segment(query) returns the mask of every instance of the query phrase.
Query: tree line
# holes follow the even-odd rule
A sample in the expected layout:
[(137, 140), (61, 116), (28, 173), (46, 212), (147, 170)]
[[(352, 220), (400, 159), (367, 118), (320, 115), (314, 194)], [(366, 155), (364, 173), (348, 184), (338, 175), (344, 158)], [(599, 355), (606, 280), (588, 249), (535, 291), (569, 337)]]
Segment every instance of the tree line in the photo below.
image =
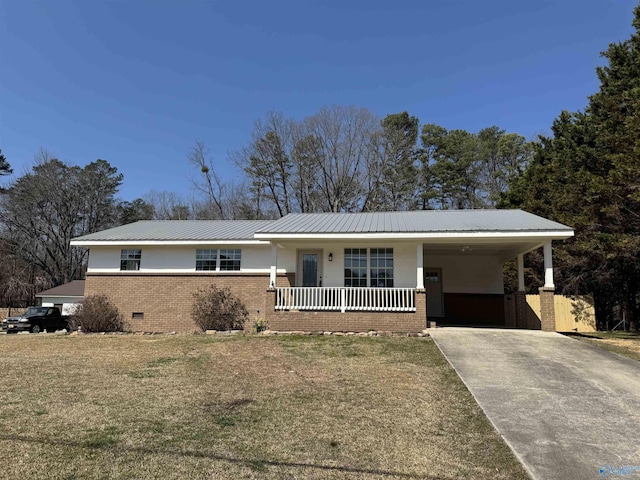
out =
[(533, 144), (520, 135), (492, 126), (475, 133), (464, 130), (449, 130), (434, 124), (420, 126), (418, 118), (406, 112), (390, 114), (381, 119), (365, 108), (336, 106), (322, 108), (319, 112), (299, 121), (285, 117), (282, 113), (270, 113), (255, 124), (249, 145), (231, 155), (232, 161), (245, 173), (252, 206), (247, 212), (253, 219), (279, 217), (294, 212), (349, 212), (460, 208), (481, 208), (494, 207), (510, 181), (525, 169), (533, 153)]
[(499, 205), (503, 207), (519, 207), (574, 227), (575, 237), (558, 245), (555, 250), (562, 289), (565, 293), (593, 293), (595, 301), (596, 316), (602, 327), (614, 320), (613, 312), (617, 310), (635, 323), (640, 317), (640, 5), (634, 9), (633, 26), (636, 30), (627, 41), (610, 44), (602, 54), (607, 63), (596, 69), (601, 88), (591, 96), (584, 111), (572, 112), (562, 111), (552, 124), (552, 135), (540, 137), (534, 156), (524, 174), (515, 180)]
[[(150, 192), (132, 201), (122, 201), (116, 197), (124, 176), (107, 161), (100, 159), (81, 167), (68, 165), (45, 150), (38, 152), (31, 170), (11, 182), (0, 191), (0, 254), (3, 260), (0, 269), (0, 302), (6, 305), (23, 305), (31, 302), (38, 291), (83, 277), (88, 252), (68, 245), (72, 238), (116, 226), (146, 219), (272, 219), (294, 212), (337, 212), (380, 211), (435, 208), (481, 208), (494, 206), (511, 179), (524, 171), (534, 147), (520, 135), (507, 133), (498, 127), (490, 127), (474, 133), (425, 124), (420, 131), (418, 118), (403, 112), (380, 118), (365, 108), (335, 106), (325, 108), (301, 121), (285, 118), (281, 113), (270, 113), (255, 125), (249, 145), (231, 154), (231, 160), (244, 175), (240, 183), (224, 182), (217, 172), (217, 166), (202, 142), (196, 142), (186, 157), (194, 172), (193, 187), (188, 196), (174, 192)], [(8, 160), (0, 155), (0, 175), (12, 174)]]

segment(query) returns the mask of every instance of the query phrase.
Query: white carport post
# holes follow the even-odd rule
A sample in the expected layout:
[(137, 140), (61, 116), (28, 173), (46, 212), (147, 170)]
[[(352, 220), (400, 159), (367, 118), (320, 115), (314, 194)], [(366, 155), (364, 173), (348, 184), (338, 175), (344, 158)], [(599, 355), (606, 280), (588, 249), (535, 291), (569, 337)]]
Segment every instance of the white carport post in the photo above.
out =
[(544, 243), (543, 248), (544, 261), (545, 275), (545, 279), (544, 288), (554, 288), (553, 272), (552, 255), (552, 244), (550, 239)]
[[(416, 312), (415, 313), (418, 323), (423, 325), (429, 327), (430, 323), (428, 321), (426, 307), (427, 303), (426, 292), (424, 284), (424, 263), (423, 244), (419, 242), (416, 247), (416, 280), (415, 303)], [(432, 326), (435, 327), (435, 322)]]
[(277, 268), (278, 246), (276, 243), (273, 243), (271, 247), (271, 260), (270, 265), (269, 288), (274, 290), (276, 286), (277, 272)]
[(416, 270), (417, 274), (416, 281), (416, 289), (420, 290), (424, 290), (424, 275), (423, 271), (424, 267), (423, 262), (423, 246), (421, 242), (417, 247), (416, 254), (417, 252)]
[(524, 329), (528, 328), (527, 319), (527, 306), (524, 275), (524, 253), (517, 254), (517, 268), (518, 288), (515, 294), (515, 325), (512, 323), (509, 325)]
[(525, 291), (524, 268), (524, 254), (523, 253), (517, 255), (518, 282), (518, 291)]

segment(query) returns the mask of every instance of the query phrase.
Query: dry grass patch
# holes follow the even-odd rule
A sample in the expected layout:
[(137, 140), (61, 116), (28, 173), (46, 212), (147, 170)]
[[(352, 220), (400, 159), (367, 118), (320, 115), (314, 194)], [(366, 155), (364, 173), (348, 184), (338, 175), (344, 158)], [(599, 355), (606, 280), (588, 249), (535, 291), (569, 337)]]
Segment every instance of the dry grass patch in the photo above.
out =
[(0, 474), (6, 478), (420, 478), (518, 479), (527, 476), (431, 340), (410, 338), (310, 337), (112, 336), (0, 336), (0, 348), (4, 373), (0, 378), (0, 447), (12, 457), (0, 468)]
[(629, 332), (593, 332), (574, 335), (570, 336), (599, 347), (636, 360), (640, 360), (640, 335)]

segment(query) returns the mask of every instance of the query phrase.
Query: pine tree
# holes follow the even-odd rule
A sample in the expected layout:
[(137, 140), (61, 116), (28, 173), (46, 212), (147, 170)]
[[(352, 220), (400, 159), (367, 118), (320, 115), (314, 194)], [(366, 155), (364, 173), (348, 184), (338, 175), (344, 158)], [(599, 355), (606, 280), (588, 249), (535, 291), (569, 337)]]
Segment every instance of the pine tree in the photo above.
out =
[(562, 112), (553, 124), (551, 137), (543, 138), (534, 158), (524, 175), (517, 180), (503, 202), (503, 206), (518, 206), (575, 227), (576, 237), (556, 248), (564, 291), (570, 292), (593, 292), (596, 302), (596, 314), (600, 322), (610, 319), (613, 305), (625, 306), (637, 322), (640, 311), (640, 9), (638, 5), (633, 23), (636, 31), (627, 41), (611, 44), (603, 54), (608, 64), (598, 68), (597, 73), (601, 83), (599, 91), (590, 97), (586, 111), (576, 113)]
[(9, 175), (13, 173), (13, 171), (10, 166), (9, 162), (7, 161), (5, 156), (3, 155), (1, 149), (0, 152), (0, 176)]

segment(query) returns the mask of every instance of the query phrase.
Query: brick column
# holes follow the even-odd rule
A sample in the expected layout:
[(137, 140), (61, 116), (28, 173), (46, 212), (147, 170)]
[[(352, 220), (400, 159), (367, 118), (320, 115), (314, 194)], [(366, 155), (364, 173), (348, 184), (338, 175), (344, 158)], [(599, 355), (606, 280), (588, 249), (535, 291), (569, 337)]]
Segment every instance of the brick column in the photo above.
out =
[(515, 302), (516, 323), (515, 327), (520, 329), (524, 329), (528, 328), (527, 321), (527, 310), (526, 291), (516, 291), (514, 296)]
[[(266, 290), (265, 296), (266, 296), (264, 317), (267, 322), (267, 326), (269, 324), (270, 320), (274, 317), (275, 313), (276, 289), (274, 288), (270, 288)], [(270, 328), (269, 326), (266, 328)]]
[(540, 305), (540, 310), (541, 328), (543, 331), (552, 332), (556, 331), (555, 317), (554, 296), (555, 288), (551, 287), (539, 287)]
[(423, 329), (428, 327), (428, 321), (426, 311), (426, 306), (427, 300), (426, 289), (422, 288), (417, 288), (415, 296), (415, 304), (416, 310), (415, 314), (417, 318), (417, 322), (421, 324)]

